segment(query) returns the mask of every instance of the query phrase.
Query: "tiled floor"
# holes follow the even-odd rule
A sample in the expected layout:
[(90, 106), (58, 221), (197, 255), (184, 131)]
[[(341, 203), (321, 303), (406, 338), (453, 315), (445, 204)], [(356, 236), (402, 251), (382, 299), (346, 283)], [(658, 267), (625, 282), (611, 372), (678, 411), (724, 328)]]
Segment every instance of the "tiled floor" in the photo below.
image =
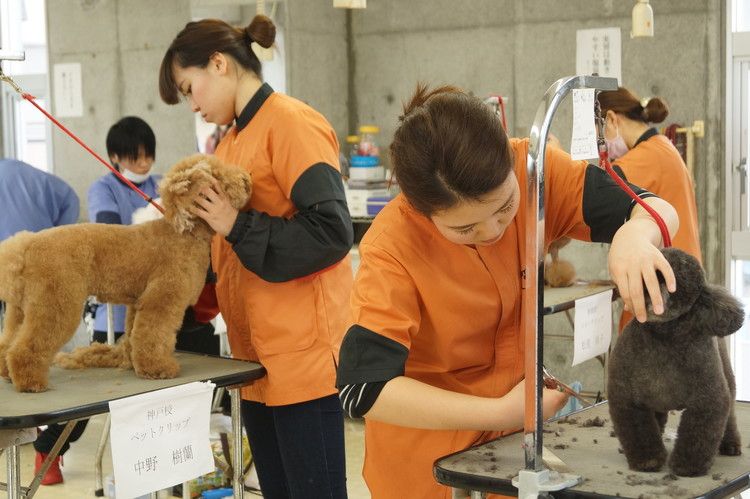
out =
[[(93, 418), (80, 440), (72, 445), (70, 450), (65, 454), (63, 471), (65, 482), (54, 486), (42, 486), (34, 497), (41, 499), (82, 499), (95, 497), (94, 456), (101, 434), (105, 416), (101, 415)], [(347, 420), (345, 425), (346, 439), (348, 492), (350, 499), (366, 499), (370, 497), (361, 475), (362, 462), (364, 453), (364, 424), (360, 421)], [(34, 450), (32, 444), (23, 445), (21, 452), (21, 467), (22, 485), (27, 486), (30, 482), (33, 474), (34, 460)], [(103, 469), (105, 476), (112, 473), (111, 454), (108, 446), (104, 454)], [(5, 460), (3, 455), (0, 459), (0, 467), (3, 471), (2, 480), (4, 481)], [(7, 497), (6, 493), (0, 490), (0, 497)], [(245, 494), (246, 497), (256, 497), (250, 494)]]

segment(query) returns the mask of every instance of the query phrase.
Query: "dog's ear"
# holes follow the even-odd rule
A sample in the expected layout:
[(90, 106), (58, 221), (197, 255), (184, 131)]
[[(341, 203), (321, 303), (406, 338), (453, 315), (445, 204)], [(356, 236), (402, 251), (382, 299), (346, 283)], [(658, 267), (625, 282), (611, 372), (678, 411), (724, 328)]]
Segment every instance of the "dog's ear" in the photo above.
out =
[(196, 217), (191, 211), (194, 198), (203, 187), (210, 184), (211, 168), (208, 156), (197, 154), (184, 159), (177, 163), (169, 170), (160, 184), (159, 191), (162, 198), (165, 210), (165, 217), (175, 228), (179, 232), (189, 231), (193, 229)]
[(704, 332), (709, 335), (718, 336), (726, 336), (739, 330), (744, 321), (745, 313), (742, 304), (723, 287), (711, 284), (707, 284), (693, 307), (691, 319), (695, 317), (691, 323), (696, 329)]
[(229, 198), (233, 207), (239, 210), (243, 208), (247, 203), (250, 197), (252, 189), (252, 183), (250, 174), (245, 169), (232, 165), (225, 164), (213, 157), (211, 159), (211, 175), (218, 181), (222, 188)]
[(646, 295), (649, 322), (665, 322), (670, 321), (688, 312), (698, 298), (706, 284), (704, 275), (701, 265), (695, 258), (681, 250), (674, 248), (668, 248), (661, 251), (674, 272), (677, 290), (673, 293), (669, 293), (664, 279), (661, 273), (657, 273), (659, 281), (661, 294), (665, 305), (665, 312), (661, 315), (653, 314), (651, 300)]

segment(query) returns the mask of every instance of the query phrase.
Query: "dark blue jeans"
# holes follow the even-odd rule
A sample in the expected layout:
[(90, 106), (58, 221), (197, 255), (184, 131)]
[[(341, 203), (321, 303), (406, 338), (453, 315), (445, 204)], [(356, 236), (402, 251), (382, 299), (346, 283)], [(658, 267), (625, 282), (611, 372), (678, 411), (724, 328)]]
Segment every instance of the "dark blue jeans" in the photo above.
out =
[(347, 499), (343, 415), (338, 396), (334, 394), (323, 398), (296, 404), (270, 407), (260, 403), (243, 400), (241, 406), (242, 416), (263, 494), (265, 499)]

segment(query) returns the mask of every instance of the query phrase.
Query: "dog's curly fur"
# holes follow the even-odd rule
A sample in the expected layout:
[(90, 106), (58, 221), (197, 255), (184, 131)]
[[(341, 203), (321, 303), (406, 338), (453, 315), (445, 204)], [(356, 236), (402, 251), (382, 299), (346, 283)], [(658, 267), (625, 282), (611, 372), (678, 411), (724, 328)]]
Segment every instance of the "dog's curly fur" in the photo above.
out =
[(204, 284), (209, 261), (210, 242), (213, 232), (208, 224), (191, 212), (192, 201), (199, 191), (216, 179), (228, 196), (233, 206), (239, 210), (247, 203), (251, 189), (250, 175), (240, 168), (225, 165), (213, 157), (194, 155), (179, 162), (169, 170), (159, 188), (166, 214), (163, 219), (133, 226), (86, 223), (53, 228), (36, 233), (21, 232), (0, 244), (0, 299), (7, 303), (4, 329), (0, 339), (0, 375), (11, 380), (18, 391), (38, 392), (47, 389), (49, 366), (57, 352), (76, 331), (86, 296), (95, 295), (100, 301), (128, 305), (126, 320), (126, 338), (114, 347), (96, 344), (62, 357), (59, 362), (65, 367), (102, 366), (132, 367), (139, 376), (147, 378), (173, 378), (179, 373), (179, 366), (173, 355), (176, 334), (187, 306), (195, 303)]
[(662, 441), (662, 435), (669, 410), (683, 410), (673, 451), (669, 460), (671, 471), (680, 476), (699, 476), (707, 473), (717, 451), (724, 455), (741, 455), (741, 442), (734, 414), (735, 382), (723, 337), (738, 331), (744, 320), (744, 312), (740, 303), (723, 288), (707, 283), (701, 266), (695, 258), (677, 249), (664, 249), (663, 253), (675, 273), (677, 288), (675, 293), (668, 293), (662, 279), (661, 289), (666, 311), (660, 316), (654, 314), (650, 304), (647, 323), (640, 323), (634, 320), (627, 325), (610, 356), (608, 390), (610, 415), (630, 468), (639, 471), (659, 471), (667, 460), (667, 451)]

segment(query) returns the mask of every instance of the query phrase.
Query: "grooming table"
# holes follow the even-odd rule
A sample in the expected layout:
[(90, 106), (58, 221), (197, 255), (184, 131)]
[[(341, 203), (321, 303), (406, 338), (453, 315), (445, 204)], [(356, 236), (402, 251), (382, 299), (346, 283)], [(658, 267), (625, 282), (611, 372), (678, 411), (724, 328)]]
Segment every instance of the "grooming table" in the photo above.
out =
[(619, 296), (613, 283), (606, 281), (595, 281), (591, 282), (579, 281), (572, 286), (560, 288), (544, 287), (544, 306), (541, 313), (548, 315), (571, 309), (575, 307), (575, 300), (613, 289), (613, 301)]
[[(666, 465), (662, 471), (652, 473), (636, 472), (629, 469), (624, 455), (619, 452), (620, 444), (616, 437), (611, 436), (613, 431), (607, 403), (603, 403), (544, 424), (543, 444), (577, 474), (582, 476), (581, 483), (571, 488), (551, 493), (555, 498), (642, 497), (695, 497), (716, 498), (731, 497), (750, 487), (750, 402), (736, 402), (736, 412), (740, 434), (744, 437), (742, 455), (734, 457), (717, 455), (708, 475), (694, 478), (673, 476)], [(510, 482), (524, 466), (523, 434), (517, 433), (438, 459), (434, 466), (434, 474), (438, 482), (456, 489), (472, 491), (472, 497), (484, 497), (485, 492), (514, 496), (519, 492)], [(671, 452), (680, 416), (671, 413), (664, 434), (665, 446)], [(603, 426), (586, 426), (597, 419), (604, 420)]]
[[(113, 400), (198, 381), (211, 381), (218, 387), (228, 387), (232, 393), (232, 420), (235, 437), (235, 453), (233, 462), (242, 463), (242, 453), (241, 436), (239, 388), (265, 375), (265, 369), (257, 363), (183, 352), (177, 352), (176, 357), (181, 367), (181, 375), (175, 379), (161, 380), (148, 380), (137, 377), (132, 370), (124, 370), (113, 368), (89, 368), (81, 370), (66, 370), (53, 366), (50, 370), (48, 391), (41, 393), (18, 393), (11, 384), (0, 380), (0, 448), (4, 447), (8, 466), (7, 484), (0, 484), (0, 490), (7, 490), (9, 498), (33, 497), (41, 480), (42, 473), (36, 476), (29, 487), (20, 487), (19, 445), (34, 439), (36, 426), (75, 420), (109, 412), (108, 403)], [(240, 474), (235, 469), (234, 498), (242, 497), (243, 485), (239, 480)], [(28, 439), (28, 428), (34, 430), (34, 436)], [(54, 452), (55, 456), (63, 442), (59, 441)], [(61, 439), (68, 436), (65, 432)]]

